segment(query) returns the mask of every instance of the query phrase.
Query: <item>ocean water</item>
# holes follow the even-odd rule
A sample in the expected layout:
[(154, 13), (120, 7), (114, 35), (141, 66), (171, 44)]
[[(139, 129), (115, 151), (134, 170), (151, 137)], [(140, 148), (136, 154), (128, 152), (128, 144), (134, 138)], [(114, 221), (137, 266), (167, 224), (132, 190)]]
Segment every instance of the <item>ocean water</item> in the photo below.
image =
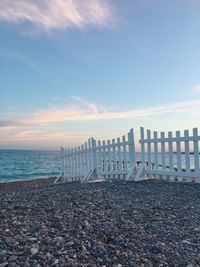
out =
[(0, 150), (0, 182), (20, 180), (26, 180), (53, 176), (57, 176), (61, 171), (61, 158), (60, 151), (44, 151), (22, 150)]

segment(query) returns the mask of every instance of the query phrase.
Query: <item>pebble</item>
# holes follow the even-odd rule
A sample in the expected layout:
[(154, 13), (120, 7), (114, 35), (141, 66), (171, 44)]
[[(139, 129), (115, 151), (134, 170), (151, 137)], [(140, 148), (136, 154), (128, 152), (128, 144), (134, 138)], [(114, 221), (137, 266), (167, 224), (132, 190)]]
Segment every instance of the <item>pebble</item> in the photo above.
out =
[(5, 256), (7, 252), (6, 250), (1, 250), (0, 253), (0, 258)]
[(66, 245), (68, 247), (70, 247), (74, 245), (74, 241), (69, 241), (71, 242), (67, 242)]
[(10, 258), (9, 256), (9, 260), (10, 262), (15, 261), (18, 259), (18, 256), (12, 255)]
[(94, 183), (83, 185), (77, 183), (69, 184), (51, 185), (49, 181), (40, 180), (20, 183), (0, 184), (0, 267), (28, 267), (57, 266), (61, 267), (68, 266), (76, 266), (90, 267), (94, 266), (115, 267), (137, 266), (160, 267), (176, 266), (195, 267), (200, 261), (200, 244), (199, 240), (200, 232), (199, 222), (200, 218), (200, 184), (183, 185), (176, 183), (167, 183), (163, 181), (147, 181), (135, 183), (125, 183), (121, 182), (111, 183)]
[(55, 259), (51, 266), (55, 266), (59, 264), (59, 260), (57, 259)]
[(38, 252), (38, 248), (31, 248), (31, 255), (33, 256), (37, 254)]

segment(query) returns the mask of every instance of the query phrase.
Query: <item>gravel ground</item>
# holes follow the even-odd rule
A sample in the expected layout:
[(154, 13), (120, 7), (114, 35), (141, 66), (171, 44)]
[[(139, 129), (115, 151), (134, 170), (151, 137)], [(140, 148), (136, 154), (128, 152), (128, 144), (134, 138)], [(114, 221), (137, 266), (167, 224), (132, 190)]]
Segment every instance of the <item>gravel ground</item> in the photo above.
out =
[(53, 266), (70, 266), (74, 267), (83, 266), (91, 267), (96, 266), (112, 267), (137, 266), (172, 266), (189, 267), (200, 266), (200, 184), (183, 184), (148, 181), (133, 183), (96, 183), (83, 185), (77, 184), (64, 184), (52, 185), (52, 180), (37, 180), (37, 181), (0, 184), (0, 267), (5, 266), (11, 267), (20, 266), (26, 267)]

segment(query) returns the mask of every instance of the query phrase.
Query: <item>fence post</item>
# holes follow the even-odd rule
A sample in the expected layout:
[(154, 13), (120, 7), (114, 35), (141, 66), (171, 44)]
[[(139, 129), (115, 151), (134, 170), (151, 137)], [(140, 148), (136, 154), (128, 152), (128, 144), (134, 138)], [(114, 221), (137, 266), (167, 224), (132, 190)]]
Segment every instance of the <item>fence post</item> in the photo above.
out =
[(80, 181), (80, 172), (81, 174), (80, 167), (81, 157), (81, 153), (80, 146), (78, 148), (77, 163), (77, 171), (78, 181)]
[(107, 140), (108, 152), (108, 175), (109, 179), (113, 178), (111, 176), (111, 171), (112, 173), (111, 168), (111, 151), (110, 144), (110, 140)]
[[(190, 150), (188, 136), (189, 138), (189, 131), (187, 130), (184, 131), (185, 143), (185, 166), (187, 175), (189, 173), (190, 173)], [(187, 180), (185, 181), (190, 181), (190, 177), (189, 179), (187, 178), (186, 178)], [(189, 176), (185, 176), (187, 177)]]
[(112, 139), (113, 153), (113, 178), (114, 178), (117, 176), (115, 175), (117, 168), (116, 153), (115, 139)]
[(95, 176), (98, 175), (97, 160), (97, 147), (96, 140), (93, 138), (91, 138), (92, 153), (92, 168), (96, 169), (95, 170)]
[(104, 139), (102, 142), (103, 152), (102, 150), (103, 156), (102, 154), (103, 158), (102, 156), (103, 160), (103, 175), (105, 178), (105, 174), (107, 170), (106, 167), (107, 166), (106, 159), (107, 161), (106, 156), (106, 151), (105, 144), (106, 146), (105, 141)]
[(199, 129), (195, 128), (193, 130), (193, 135), (194, 139), (193, 143), (194, 147), (194, 158), (195, 168), (195, 172), (198, 172), (199, 170), (199, 154), (198, 141), (197, 136), (198, 138), (198, 130)]
[(118, 155), (117, 164), (118, 178), (120, 179), (121, 178), (122, 164), (121, 160), (122, 158), (121, 151), (121, 147), (120, 138), (117, 138), (117, 149), (118, 147), (117, 154)]
[(86, 174), (88, 171), (88, 149), (87, 142), (85, 142), (85, 148), (84, 146), (85, 153), (84, 151), (85, 157), (84, 170)]
[(102, 152), (103, 154), (101, 146), (101, 142), (99, 139), (98, 144), (98, 157), (99, 167), (97, 169), (99, 170), (97, 170), (99, 178), (102, 178), (103, 168), (103, 157)]
[(144, 128), (142, 127), (140, 127), (140, 133), (141, 147), (141, 158), (142, 164), (145, 164), (145, 151), (144, 136)]
[[(182, 172), (182, 167), (181, 152), (181, 143), (178, 139), (180, 138), (180, 131), (176, 131), (176, 136), (177, 140), (176, 142), (177, 158), (177, 170), (178, 172)], [(180, 177), (179, 176), (178, 181), (182, 181), (182, 177)]]
[(169, 130), (168, 135), (169, 140), (168, 145), (169, 160), (169, 167), (170, 171), (173, 171), (173, 149), (172, 136), (172, 132), (170, 131)]
[(133, 127), (128, 134), (128, 139), (129, 153), (129, 157), (130, 167), (132, 167), (136, 162), (135, 151), (135, 147), (134, 136)]
[(123, 157), (123, 177), (126, 175), (124, 174), (127, 168), (127, 162), (126, 155), (127, 157), (126, 148), (126, 139), (125, 134), (123, 137), (122, 135), (123, 149), (123, 155), (122, 153)]
[(147, 130), (147, 140), (148, 138), (147, 148), (148, 152), (147, 150), (148, 160), (148, 168), (150, 171), (152, 162), (151, 155), (151, 139), (150, 141), (151, 137), (151, 131), (149, 130)]
[[(158, 136), (157, 131), (154, 131), (154, 135), (153, 133), (154, 139), (154, 159), (155, 167), (154, 165), (156, 171), (157, 170), (158, 170), (159, 165), (158, 162), (158, 141), (157, 140)], [(155, 175), (156, 178), (159, 176)]]
[(166, 168), (166, 158), (165, 143), (165, 133), (163, 132), (161, 132), (161, 147), (162, 161), (162, 169), (165, 170)]
[(61, 147), (61, 167), (62, 171), (61, 171), (63, 179), (65, 176), (65, 152), (64, 147)]
[(67, 180), (71, 181), (72, 165), (71, 154), (71, 150), (69, 147), (68, 152), (68, 156), (69, 160), (68, 158), (69, 162), (69, 169), (68, 173), (69, 175), (69, 179)]

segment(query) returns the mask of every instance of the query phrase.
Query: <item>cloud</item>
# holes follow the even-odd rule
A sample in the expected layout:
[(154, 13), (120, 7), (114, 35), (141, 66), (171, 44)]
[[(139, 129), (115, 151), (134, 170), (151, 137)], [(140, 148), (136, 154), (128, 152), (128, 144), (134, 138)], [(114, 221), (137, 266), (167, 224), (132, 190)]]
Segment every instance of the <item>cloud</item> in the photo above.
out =
[[(92, 135), (96, 136), (97, 134), (105, 135), (106, 131), (102, 123), (107, 126), (110, 131), (109, 125), (113, 125), (114, 120), (120, 126), (125, 124), (131, 122), (132, 127), (140, 124), (142, 119), (151, 121), (154, 116), (154, 120), (158, 119), (159, 123), (162, 123), (165, 114), (172, 114), (172, 119), (180, 113), (182, 117), (189, 115), (192, 121), (192, 115), (196, 122), (196, 116), (199, 116), (200, 112), (200, 100), (189, 101), (172, 103), (167, 105), (122, 111), (102, 107), (104, 111), (98, 110), (100, 105), (86, 100), (79, 97), (72, 97), (70, 102), (59, 106), (58, 104), (47, 108), (41, 109), (29, 114), (5, 113), (1, 113), (0, 124), (0, 146), (4, 148), (6, 144), (13, 148), (13, 144), (17, 147), (26, 143), (28, 147), (40, 148), (49, 147), (58, 147), (62, 142), (71, 146), (76, 145), (83, 141)], [(99, 128), (96, 129), (88, 127), (86, 123), (87, 121), (94, 122), (99, 122)], [(125, 120), (129, 118), (129, 122)], [(78, 122), (77, 125), (73, 122)]]
[(193, 91), (199, 93), (200, 91), (200, 85), (194, 85), (193, 87)]
[(38, 66), (37, 66), (33, 60), (26, 56), (18, 52), (13, 51), (1, 50), (0, 51), (0, 57), (5, 58), (9, 58), (17, 61), (33, 69), (38, 72), (40, 72), (40, 70)]
[(124, 111), (109, 111), (105, 108), (98, 104), (92, 103), (81, 98), (76, 96), (72, 97), (74, 101), (63, 106), (52, 106), (48, 108), (39, 110), (33, 113), (29, 114), (2, 114), (0, 122), (0, 128), (11, 127), (46, 127), (53, 124), (61, 122), (80, 121), (110, 120), (125, 119), (131, 118), (134, 119), (143, 118), (147, 118), (153, 116), (157, 116), (165, 114), (176, 113), (180, 113), (189, 112), (194, 115), (194, 111), (196, 112), (200, 112), (200, 100), (197, 100), (181, 102), (172, 103), (168, 105), (159, 106), (155, 107), (148, 107), (143, 109), (139, 109)]
[(72, 101), (73, 100), (83, 107), (87, 107), (90, 110), (97, 114), (101, 114), (106, 112), (105, 108), (99, 104), (93, 103), (86, 100), (78, 96), (71, 96)]
[(112, 9), (107, 0), (86, 0), (88, 1), (80, 0), (19, 0), (15, 1), (11, 0), (0, 0), (0, 20), (8, 22), (21, 24), (22, 23), (27, 22), (35, 26), (38, 30), (48, 31), (54, 29), (67, 29), (73, 27), (78, 28), (82, 28), (86, 26), (91, 25), (102, 26), (109, 25), (112, 19)]

